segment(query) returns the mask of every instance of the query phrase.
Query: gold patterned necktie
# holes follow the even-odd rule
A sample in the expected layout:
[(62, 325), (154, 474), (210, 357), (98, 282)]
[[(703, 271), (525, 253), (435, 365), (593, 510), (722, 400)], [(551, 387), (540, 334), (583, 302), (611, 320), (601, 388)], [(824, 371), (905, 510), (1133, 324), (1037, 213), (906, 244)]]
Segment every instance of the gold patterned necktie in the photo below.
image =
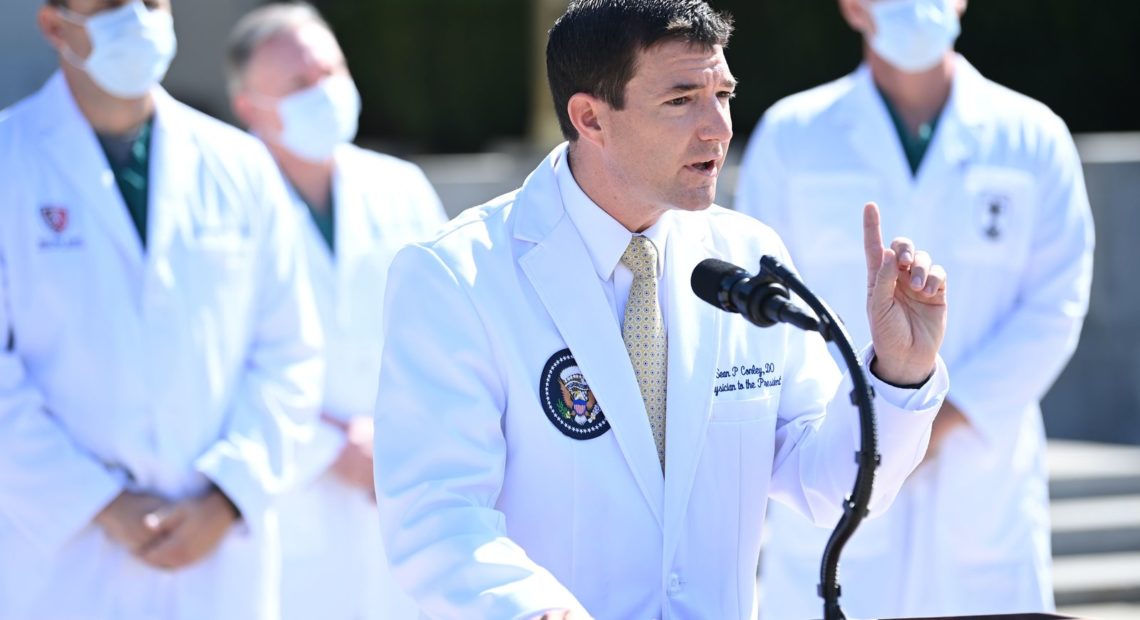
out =
[(666, 399), (667, 385), (667, 341), (663, 319), (658, 300), (657, 271), (657, 251), (653, 244), (646, 236), (633, 236), (620, 261), (630, 269), (634, 276), (625, 310), (622, 334), (640, 388), (663, 471), (665, 460)]

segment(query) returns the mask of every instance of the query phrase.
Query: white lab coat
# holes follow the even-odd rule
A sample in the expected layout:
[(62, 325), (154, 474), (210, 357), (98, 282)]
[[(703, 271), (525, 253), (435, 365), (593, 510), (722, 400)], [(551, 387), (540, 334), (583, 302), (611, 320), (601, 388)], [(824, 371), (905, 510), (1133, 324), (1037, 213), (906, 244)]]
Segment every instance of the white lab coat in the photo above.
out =
[[(785, 240), (805, 280), (844, 317), (855, 338), (866, 337), (864, 267), (857, 255), (861, 203), (871, 200), (880, 204), (885, 236), (908, 235), (949, 272), (949, 324), (942, 350), (954, 383), (948, 398), (963, 410), (971, 425), (948, 436), (937, 457), (913, 473), (889, 512), (861, 527), (843, 555), (842, 585), (845, 610), (857, 617), (946, 615), (1048, 610), (1053, 608), (1046, 468), (1039, 402), (1074, 350), (1087, 306), (1092, 267), (1093, 229), (1080, 163), (1064, 123), (1044, 106), (983, 78), (964, 58), (958, 57), (952, 91), (916, 179), (908, 167), (894, 126), (865, 66), (837, 81), (785, 99), (769, 111), (752, 138), (742, 165), (736, 207), (772, 226)], [(819, 612), (817, 566), (827, 534), (780, 507), (772, 507), (761, 579), (764, 620), (803, 619)]]
[[(818, 337), (781, 326), (762, 330), (699, 301), (690, 290), (691, 270), (703, 258), (718, 257), (744, 265), (769, 252), (786, 259), (783, 245), (769, 229), (748, 218), (715, 206), (704, 212), (669, 212), (662, 223), (670, 227), (662, 279), (669, 352), (665, 478), (662, 472), (641, 397), (617, 321), (577, 228), (566, 214), (553, 169), (567, 149), (562, 144), (532, 173), (520, 190), (462, 214), (437, 241), (405, 248), (392, 263), (386, 300), (386, 340), (376, 410), (376, 467), (383, 531), (395, 575), (431, 618), (526, 618), (547, 608), (584, 608), (595, 618), (751, 618), (754, 613), (755, 570), (765, 506), (770, 495), (826, 522), (834, 519), (853, 482), (856, 419), (843, 386), (830, 415), (823, 414), (841, 378)], [(887, 503), (924, 450), (930, 421), (948, 381), (939, 361), (939, 371), (924, 390), (893, 392), (905, 409), (882, 398), (891, 388), (877, 384), (883, 459), (875, 501)], [(611, 427), (591, 440), (573, 440), (555, 427), (539, 398), (546, 363), (568, 347)], [(718, 390), (756, 374), (733, 374), (733, 368), (770, 370), (752, 389)]]
[[(293, 191), (296, 216), (301, 220), (317, 306), (326, 340), (326, 375), (323, 408), (326, 414), (342, 420), (373, 413), (380, 364), (383, 298), (389, 264), (398, 249), (408, 243), (429, 238), (446, 220), (441, 204), (423, 173), (414, 164), (346, 144), (335, 151), (334, 194), (335, 257), (331, 254), (302, 199)], [(418, 607), (397, 586), (389, 573), (380, 538), (377, 511), (370, 495), (344, 483), (327, 470), (345, 443), (344, 433), (330, 424), (321, 424), (312, 446), (299, 453), (300, 486), (279, 500), (283, 558), (282, 617), (286, 619), (398, 620), (418, 617)]]
[[(0, 115), (0, 253), (3, 281), (0, 327), (7, 345), (0, 357), (0, 616), (6, 619), (275, 618), (277, 593), (276, 520), (269, 497), (287, 483), (294, 444), (312, 430), (322, 376), (319, 326), (286, 197), (267, 152), (254, 139), (188, 108), (157, 88), (150, 160), (149, 231), (145, 253), (94, 133), (79, 112), (62, 75), (57, 73), (39, 92)], [(212, 480), (240, 509), (243, 517), (209, 558), (177, 572), (147, 567), (90, 522), (125, 487), (176, 500), (202, 494)]]

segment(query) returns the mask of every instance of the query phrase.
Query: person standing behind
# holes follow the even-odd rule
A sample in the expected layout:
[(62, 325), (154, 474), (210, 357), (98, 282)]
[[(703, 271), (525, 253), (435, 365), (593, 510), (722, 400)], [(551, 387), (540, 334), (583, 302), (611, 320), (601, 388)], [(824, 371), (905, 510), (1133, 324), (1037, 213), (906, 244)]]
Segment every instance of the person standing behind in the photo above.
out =
[(51, 0), (37, 14), (43, 35), (59, 52), (60, 68), (39, 91), (0, 114), (0, 463), (0, 615), (6, 619), (266, 619), (277, 617), (277, 537), (271, 497), (289, 482), (294, 447), (313, 432), (322, 377), (320, 327), (285, 196), (266, 150), (255, 140), (176, 101), (158, 86), (176, 48), (169, 1)]
[(407, 162), (352, 146), (361, 103), (342, 52), (329, 26), (311, 5), (300, 3), (261, 6), (238, 22), (231, 37), (226, 71), (236, 117), (266, 144), (277, 163), (290, 194), (294, 213), (300, 219), (327, 347), (323, 419), (314, 444), (302, 452), (298, 488), (279, 501), (283, 552), (283, 619), (394, 619), (419, 617), (417, 607), (391, 582), (380, 539), (373, 488), (372, 421), (382, 344), (382, 306), (388, 265), (396, 251), (406, 243), (426, 238), (446, 221), (439, 199), (419, 168)]
[[(951, 313), (942, 352), (951, 371), (952, 389), (936, 419), (925, 463), (909, 478), (889, 512), (865, 523), (843, 554), (843, 605), (854, 617), (921, 616), (1052, 610), (1053, 600), (1044, 435), (1039, 402), (1074, 351), (1089, 300), (1094, 239), (1092, 220), (1077, 152), (1063, 121), (1041, 104), (990, 81), (953, 50), (966, 0), (839, 0), (842, 15), (864, 38), (864, 62), (853, 74), (778, 102), (765, 116), (750, 141), (742, 165), (735, 208), (772, 226), (782, 235), (805, 280), (843, 316), (856, 340), (866, 337), (860, 264), (847, 255), (860, 241), (848, 232), (859, 216), (849, 199), (855, 195), (879, 203), (886, 232), (903, 230), (944, 259), (956, 282), (949, 294)], [(828, 533), (779, 506), (772, 507), (762, 569), (762, 616), (767, 620), (805, 618), (818, 611), (817, 570)]]

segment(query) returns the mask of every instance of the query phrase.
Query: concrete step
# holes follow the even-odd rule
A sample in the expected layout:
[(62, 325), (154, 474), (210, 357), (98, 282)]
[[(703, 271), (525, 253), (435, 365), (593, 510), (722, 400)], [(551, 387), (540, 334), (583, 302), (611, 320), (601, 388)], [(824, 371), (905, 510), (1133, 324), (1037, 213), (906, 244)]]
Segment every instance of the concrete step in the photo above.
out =
[(1090, 605), (1112, 603), (1140, 603), (1140, 552), (1080, 555), (1055, 557), (1053, 569), (1056, 603), (1060, 606)]
[(1060, 440), (1050, 440), (1048, 446), (1048, 462), (1050, 473), (1050, 492), (1053, 500), (1111, 495), (1140, 495), (1140, 447), (1122, 445)]
[(1053, 552), (1055, 556), (1133, 551), (1140, 551), (1140, 495), (1120, 495), (1091, 498), (1059, 499), (1051, 502), (1052, 536)]
[(1135, 620), (1140, 619), (1140, 604), (1109, 603), (1107, 604), (1074, 606), (1058, 608), (1058, 615), (1091, 620)]

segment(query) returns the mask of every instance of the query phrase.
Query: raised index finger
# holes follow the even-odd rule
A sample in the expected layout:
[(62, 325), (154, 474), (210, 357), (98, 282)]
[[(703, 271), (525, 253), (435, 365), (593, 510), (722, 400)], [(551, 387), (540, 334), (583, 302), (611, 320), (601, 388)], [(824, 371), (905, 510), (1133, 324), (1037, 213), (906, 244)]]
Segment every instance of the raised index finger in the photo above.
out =
[(880, 215), (877, 205), (873, 202), (869, 202), (864, 206), (863, 221), (863, 227), (864, 245), (868, 275), (868, 286), (874, 282), (882, 264), (883, 254), (882, 234), (880, 224)]

